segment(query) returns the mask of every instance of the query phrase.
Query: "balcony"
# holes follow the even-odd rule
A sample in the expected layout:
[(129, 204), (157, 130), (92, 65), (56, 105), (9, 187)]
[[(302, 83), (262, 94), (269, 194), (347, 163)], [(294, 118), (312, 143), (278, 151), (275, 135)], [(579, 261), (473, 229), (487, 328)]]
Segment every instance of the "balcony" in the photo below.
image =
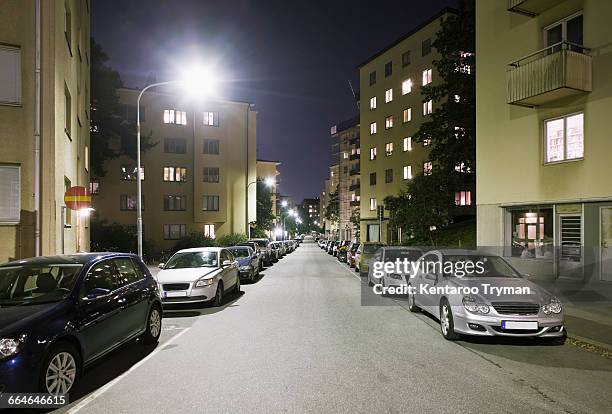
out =
[(359, 160), (360, 158), (360, 154), (358, 153), (354, 153), (356, 154), (350, 154), (349, 159), (350, 160)]
[(360, 189), (360, 184), (358, 183), (356, 184), (351, 184), (349, 187), (349, 191), (355, 191)]
[(360, 175), (360, 169), (358, 168), (354, 168), (350, 170), (349, 175), (352, 176)]
[(360, 201), (356, 200), (352, 200), (354, 201), (350, 201), (350, 206), (355, 207), (359, 207), (360, 205)]
[(589, 49), (582, 46), (566, 42), (561, 42), (529, 55), (509, 64), (507, 75), (507, 103), (517, 105), (533, 107), (552, 102), (565, 97), (587, 93), (592, 91), (592, 57), (588, 55)]
[(533, 17), (539, 14), (549, 8), (559, 3), (559, 0), (508, 0), (507, 7), (508, 11), (528, 16)]

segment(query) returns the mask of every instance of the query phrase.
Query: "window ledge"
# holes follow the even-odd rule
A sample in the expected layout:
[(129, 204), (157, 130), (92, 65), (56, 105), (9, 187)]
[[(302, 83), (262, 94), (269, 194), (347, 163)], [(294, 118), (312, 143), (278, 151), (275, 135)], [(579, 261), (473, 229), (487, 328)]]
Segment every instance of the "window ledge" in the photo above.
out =
[(584, 161), (584, 157), (580, 157), (582, 158), (569, 159), (557, 161), (548, 162), (544, 162), (543, 164), (544, 166), (571, 163), (582, 161)]
[(0, 221), (0, 226), (16, 226), (20, 224), (20, 221)]

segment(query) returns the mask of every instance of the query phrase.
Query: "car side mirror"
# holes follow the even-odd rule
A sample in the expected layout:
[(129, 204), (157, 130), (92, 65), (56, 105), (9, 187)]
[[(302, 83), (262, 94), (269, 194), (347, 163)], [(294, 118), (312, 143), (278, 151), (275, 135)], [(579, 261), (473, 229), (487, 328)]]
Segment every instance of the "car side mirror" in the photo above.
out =
[(91, 300), (107, 295), (111, 292), (109, 289), (99, 288), (94, 288), (87, 293), (86, 298), (86, 299)]
[(231, 265), (233, 263), (229, 260), (225, 260), (224, 262), (223, 260), (222, 267), (226, 267)]
[(163, 269), (165, 264), (166, 263), (159, 263), (158, 266), (159, 269)]

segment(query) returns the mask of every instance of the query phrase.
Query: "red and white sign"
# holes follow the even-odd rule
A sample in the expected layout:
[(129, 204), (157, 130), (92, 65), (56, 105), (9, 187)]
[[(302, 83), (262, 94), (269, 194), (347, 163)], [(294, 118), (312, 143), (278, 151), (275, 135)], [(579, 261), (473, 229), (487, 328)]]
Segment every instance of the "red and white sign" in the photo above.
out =
[(72, 210), (79, 210), (91, 208), (91, 196), (90, 191), (86, 187), (80, 186), (75, 186), (69, 188), (65, 193), (64, 200), (66, 207)]

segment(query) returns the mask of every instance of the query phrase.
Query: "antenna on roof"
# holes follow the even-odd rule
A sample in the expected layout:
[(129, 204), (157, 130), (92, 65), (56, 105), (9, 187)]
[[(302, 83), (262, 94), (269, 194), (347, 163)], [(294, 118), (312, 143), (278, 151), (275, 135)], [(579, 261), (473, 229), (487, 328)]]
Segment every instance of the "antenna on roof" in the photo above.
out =
[(354, 87), (353, 89), (352, 83), (350, 79), (348, 79), (348, 83), (352, 94), (355, 100), (356, 105), (358, 112), (360, 109), (360, 101), (358, 97), (355, 92)]

